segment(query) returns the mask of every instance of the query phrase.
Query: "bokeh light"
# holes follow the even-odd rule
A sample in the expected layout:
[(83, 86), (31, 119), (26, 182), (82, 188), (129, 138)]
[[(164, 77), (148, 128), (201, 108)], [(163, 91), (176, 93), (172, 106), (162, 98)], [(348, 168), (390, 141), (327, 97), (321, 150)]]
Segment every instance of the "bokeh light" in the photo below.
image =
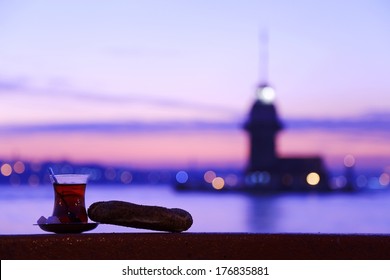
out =
[(213, 188), (217, 190), (221, 190), (224, 187), (225, 183), (223, 178), (221, 177), (216, 177), (212, 182), (212, 184)]
[(379, 181), (380, 185), (384, 186), (388, 186), (390, 182), (390, 175), (386, 173), (382, 173), (379, 178)]
[(204, 174), (204, 180), (208, 183), (212, 183), (212, 182), (216, 177), (216, 173), (214, 171), (210, 170), (208, 172), (207, 170)]
[(116, 172), (114, 168), (107, 168), (104, 173), (105, 177), (107, 180), (111, 180), (111, 181), (115, 180), (116, 176)]
[(126, 184), (130, 184), (133, 178), (132, 174), (128, 171), (123, 171), (121, 174), (120, 179), (122, 183)]
[(353, 155), (349, 154), (345, 156), (344, 159), (344, 165), (347, 167), (353, 167), (355, 164), (355, 159)]
[(235, 174), (228, 174), (225, 179), (226, 186), (227, 185), (231, 187), (237, 186), (237, 185), (239, 181), (238, 176)]
[(260, 88), (258, 91), (258, 98), (262, 101), (267, 104), (271, 104), (274, 100), (276, 95), (275, 92), (275, 91), (272, 87), (266, 86), (268, 87)]
[(176, 177), (177, 182), (183, 184), (187, 182), (189, 177), (188, 178), (188, 174), (187, 172), (182, 170), (182, 171), (177, 172)]
[(315, 172), (312, 172), (307, 175), (306, 180), (309, 185), (314, 186), (318, 185), (319, 181), (320, 183), (320, 178), (319, 174)]
[(13, 168), (15, 172), (15, 173), (20, 174), (22, 174), (25, 170), (25, 166), (23, 162), (21, 161), (16, 161), (13, 166)]
[(6, 176), (6, 177), (11, 175), (12, 173), (12, 168), (10, 164), (6, 163), (2, 165), (0, 169), (1, 174), (4, 176)]
[(40, 184), (40, 180), (38, 176), (34, 174), (33, 174), (31, 175), (30, 175), (28, 179), (28, 183), (29, 185), (34, 187), (39, 185)]
[(250, 182), (253, 184), (266, 184), (270, 183), (271, 179), (271, 176), (269, 172), (265, 171), (255, 171), (257, 172), (253, 172), (250, 177)]
[(367, 186), (368, 182), (368, 180), (366, 176), (364, 175), (359, 175), (356, 179), (356, 183), (359, 188), (362, 188)]
[(347, 180), (345, 176), (341, 175), (340, 176), (334, 177), (332, 180), (333, 185), (332, 183), (334, 189), (340, 189), (346, 186), (347, 182)]

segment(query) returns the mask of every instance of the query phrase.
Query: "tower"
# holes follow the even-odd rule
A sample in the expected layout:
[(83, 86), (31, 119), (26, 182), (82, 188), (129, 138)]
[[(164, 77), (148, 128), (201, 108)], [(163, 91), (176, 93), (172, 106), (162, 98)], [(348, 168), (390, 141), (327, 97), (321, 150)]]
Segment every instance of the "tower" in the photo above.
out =
[[(257, 190), (278, 191), (305, 191), (314, 189), (324, 191), (330, 190), (328, 180), (328, 176), (321, 157), (317, 156), (307, 157), (279, 157), (277, 153), (276, 140), (277, 133), (282, 129), (282, 124), (278, 116), (274, 103), (275, 95), (275, 90), (267, 83), (267, 52), (263, 50), (262, 69), (263, 82), (260, 83), (256, 90), (256, 97), (249, 113), (248, 119), (244, 126), (249, 135), (249, 157), (245, 177), (245, 185), (252, 187), (257, 187)], [(263, 43), (267, 43), (266, 37), (263, 37)]]
[(275, 90), (265, 83), (258, 86), (256, 99), (254, 102), (250, 111), (248, 120), (245, 124), (244, 128), (249, 134), (250, 143), (249, 158), (247, 172), (269, 170), (277, 162), (276, 141), (276, 136), (279, 130), (281, 130), (282, 126), (277, 114), (276, 109), (273, 103), (275, 96)]
[(278, 117), (274, 103), (275, 95), (275, 90), (267, 83), (268, 73), (268, 41), (267, 34), (263, 33), (261, 37), (262, 49), (260, 55), (260, 70), (263, 82), (260, 83), (256, 90), (256, 97), (249, 114), (249, 117), (244, 127), (249, 134), (250, 143), (249, 160), (247, 168), (247, 172), (260, 171), (270, 169), (277, 161), (276, 142), (276, 136), (278, 132), (282, 127), (281, 123)]

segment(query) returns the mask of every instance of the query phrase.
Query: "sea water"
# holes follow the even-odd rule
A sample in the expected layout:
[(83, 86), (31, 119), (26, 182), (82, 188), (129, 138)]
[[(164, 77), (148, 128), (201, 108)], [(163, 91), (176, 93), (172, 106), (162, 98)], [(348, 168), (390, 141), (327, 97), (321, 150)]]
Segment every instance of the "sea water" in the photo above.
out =
[[(146, 205), (156, 205), (171, 208), (182, 208), (191, 213), (194, 223), (188, 232), (238, 232), (261, 233), (390, 233), (390, 191), (374, 191), (354, 193), (304, 193), (254, 194), (218, 192), (179, 192), (169, 185), (129, 185), (88, 185), (86, 190), (85, 201), (87, 207), (97, 201), (119, 200)], [(51, 185), (43, 185), (38, 187), (22, 186), (0, 186), (0, 234), (36, 234), (47, 233), (34, 225), (41, 216), (49, 217), (52, 213), (54, 202), (54, 193)], [(136, 229), (120, 226), (100, 224), (93, 232), (151, 232), (148, 230)]]

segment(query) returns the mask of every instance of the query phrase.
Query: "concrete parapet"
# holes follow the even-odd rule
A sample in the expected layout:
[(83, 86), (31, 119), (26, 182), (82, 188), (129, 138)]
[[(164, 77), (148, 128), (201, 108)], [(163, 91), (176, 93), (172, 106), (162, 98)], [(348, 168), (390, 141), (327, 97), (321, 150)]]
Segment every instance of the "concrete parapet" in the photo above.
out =
[(390, 235), (310, 234), (263, 234), (241, 233), (89, 233), (85, 234), (53, 234), (31, 235), (0, 235), (0, 259), (21, 259), (25, 260), (32, 259), (59, 259), (63, 260), (72, 259), (84, 259), (93, 260), (97, 259), (118, 260), (145, 259), (205, 259), (255, 259), (264, 260), (313, 259), (317, 260), (328, 259), (390, 259)]

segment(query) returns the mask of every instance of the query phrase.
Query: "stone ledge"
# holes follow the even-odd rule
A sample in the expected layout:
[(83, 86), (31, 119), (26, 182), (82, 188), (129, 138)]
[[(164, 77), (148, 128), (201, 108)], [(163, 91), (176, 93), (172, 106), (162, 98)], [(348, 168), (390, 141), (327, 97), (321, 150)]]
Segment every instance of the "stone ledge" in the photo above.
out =
[(390, 259), (390, 235), (308, 234), (262, 234), (240, 233), (95, 233), (83, 234), (53, 234), (31, 235), (0, 235), (0, 259), (39, 259), (58, 259), (119, 260), (142, 259), (180, 259), (184, 260), (189, 259), (256, 259), (263, 260), (313, 259), (317, 260), (330, 259)]

